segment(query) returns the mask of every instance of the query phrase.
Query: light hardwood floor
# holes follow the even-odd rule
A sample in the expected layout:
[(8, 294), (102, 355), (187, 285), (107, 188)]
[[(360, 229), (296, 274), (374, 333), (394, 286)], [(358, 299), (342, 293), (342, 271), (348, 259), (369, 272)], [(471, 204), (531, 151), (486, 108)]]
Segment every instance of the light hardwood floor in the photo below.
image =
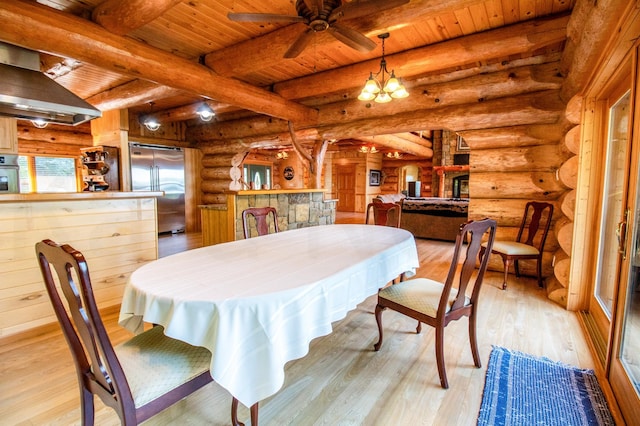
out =
[[(474, 368), (469, 346), (466, 319), (450, 324), (445, 331), (445, 355), (450, 387), (447, 391), (440, 388), (435, 360), (433, 328), (424, 327), (421, 335), (415, 335), (416, 322), (391, 311), (384, 314), (385, 342), (379, 353), (372, 350), (378, 334), (374, 317), (375, 296), (368, 299), (341, 321), (335, 322), (333, 334), (313, 340), (307, 356), (286, 364), (286, 383), (280, 391), (260, 404), (260, 425), (475, 425), (481, 399), (487, 362), (493, 344), (587, 368), (593, 368), (593, 361), (575, 314), (566, 311), (547, 299), (543, 290), (538, 289), (534, 279), (510, 277), (508, 291), (501, 291), (501, 273), (489, 272), (481, 294), (478, 323), (480, 352), (483, 365), (481, 369)], [(79, 400), (74, 369), (64, 339), (58, 331), (4, 344), (0, 351), (0, 425), (60, 425), (79, 424)], [(150, 425), (182, 424), (187, 425), (230, 425), (230, 394), (213, 383), (146, 422)], [(417, 239), (421, 265), (417, 275), (441, 280), (446, 276), (452, 243)], [(117, 325), (117, 312), (112, 312), (103, 317), (115, 343), (130, 337), (128, 333)], [(119, 425), (117, 416), (98, 401), (97, 425)], [(249, 425), (248, 410), (241, 408), (239, 417)], [(342, 221), (360, 222), (361, 217), (345, 218), (340, 215)]]

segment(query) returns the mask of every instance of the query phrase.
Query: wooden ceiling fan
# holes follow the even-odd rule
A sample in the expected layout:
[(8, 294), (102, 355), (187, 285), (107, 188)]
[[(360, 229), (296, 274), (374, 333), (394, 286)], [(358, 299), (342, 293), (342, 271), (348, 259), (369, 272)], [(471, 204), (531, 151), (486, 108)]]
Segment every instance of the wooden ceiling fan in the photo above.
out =
[(258, 13), (228, 13), (228, 18), (233, 21), (240, 22), (304, 22), (308, 27), (289, 48), (285, 54), (284, 58), (295, 58), (301, 53), (310, 41), (314, 33), (328, 31), (338, 40), (348, 46), (360, 52), (367, 52), (373, 50), (377, 44), (358, 31), (342, 25), (338, 21), (353, 19), (372, 14), (406, 4), (410, 0), (375, 0), (343, 2), (342, 0), (296, 0), (297, 16), (289, 15)]

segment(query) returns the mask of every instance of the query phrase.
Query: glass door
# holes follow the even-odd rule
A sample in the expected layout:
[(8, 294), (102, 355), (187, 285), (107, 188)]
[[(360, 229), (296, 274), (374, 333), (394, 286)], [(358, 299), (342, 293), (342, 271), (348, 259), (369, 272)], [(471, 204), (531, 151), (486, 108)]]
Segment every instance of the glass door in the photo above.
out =
[[(626, 188), (628, 184), (629, 128), (631, 101), (630, 80), (626, 77), (620, 84), (616, 85), (603, 102), (603, 112), (606, 132), (603, 136), (606, 143), (603, 154), (603, 175), (597, 259), (596, 268), (596, 276), (589, 309), (602, 340), (608, 343), (611, 333), (611, 323), (613, 318), (614, 300), (616, 294), (621, 263), (619, 248), (620, 235), (619, 228), (626, 206)], [(601, 361), (605, 364), (608, 351), (604, 348)]]
[(617, 229), (619, 242), (618, 251), (620, 265), (614, 304), (612, 342), (608, 368), (608, 379), (622, 414), (628, 424), (635, 424), (640, 418), (640, 145), (640, 96), (637, 89), (640, 76), (636, 67), (635, 71), (636, 79), (635, 92), (632, 97), (635, 110), (628, 113), (629, 127), (627, 148), (623, 151), (627, 157), (628, 183), (622, 189), (623, 216)]
[[(636, 166), (635, 180), (632, 184), (635, 194), (627, 212), (627, 230), (621, 229), (621, 238), (630, 238), (624, 242), (623, 254), (624, 258), (620, 288), (620, 312), (616, 321), (616, 329), (614, 337), (614, 351), (611, 361), (609, 380), (626, 419), (640, 419), (640, 198), (638, 170)], [(638, 159), (636, 153), (635, 163), (637, 167)]]

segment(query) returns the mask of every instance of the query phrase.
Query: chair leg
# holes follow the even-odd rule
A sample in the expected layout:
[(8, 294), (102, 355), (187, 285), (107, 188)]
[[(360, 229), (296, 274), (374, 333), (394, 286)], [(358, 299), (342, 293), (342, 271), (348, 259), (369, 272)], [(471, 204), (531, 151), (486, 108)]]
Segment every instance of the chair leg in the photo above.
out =
[(439, 375), (442, 389), (448, 389), (448, 382), (446, 374), (444, 359), (444, 326), (436, 326), (436, 342), (435, 340), (436, 348), (436, 358)]
[(543, 288), (542, 274), (542, 260), (543, 259), (539, 258), (537, 260), (537, 270), (538, 286), (541, 288)]
[(419, 334), (421, 333), (422, 328), (422, 324), (419, 320), (416, 328), (416, 333)]
[(251, 426), (258, 426), (258, 415), (259, 403), (257, 402), (251, 406), (250, 410)]
[(383, 341), (382, 314), (382, 313), (386, 308), (382, 306), (379, 304), (377, 304), (375, 310), (375, 316), (379, 333), (379, 338), (378, 342), (374, 344), (374, 350), (377, 351), (380, 349)]
[(507, 281), (510, 264), (510, 263), (509, 259), (505, 259), (507, 258), (503, 259), (504, 271), (503, 290), (506, 290), (507, 286)]
[(87, 389), (81, 386), (81, 404), (82, 426), (94, 426), (94, 394)]
[(514, 266), (515, 276), (518, 278), (520, 278), (519, 266), (519, 262), (516, 258), (514, 261)]
[(232, 426), (244, 426), (244, 424), (238, 421), (237, 413), (238, 407), (239, 402), (237, 398), (233, 397), (232, 399), (231, 410), (231, 416)]
[(469, 332), (470, 342), (472, 354), (474, 361), (474, 365), (479, 368), (481, 367), (481, 360), (479, 354), (477, 342), (476, 319), (475, 312), (475, 308), (471, 314), (469, 318)]

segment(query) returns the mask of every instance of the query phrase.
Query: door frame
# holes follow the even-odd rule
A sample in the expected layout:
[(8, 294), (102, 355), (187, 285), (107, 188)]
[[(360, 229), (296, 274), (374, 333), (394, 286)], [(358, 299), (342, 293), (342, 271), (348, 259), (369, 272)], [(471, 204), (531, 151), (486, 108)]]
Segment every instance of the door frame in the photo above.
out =
[[(603, 117), (607, 105), (606, 98), (624, 78), (623, 73), (631, 74), (631, 108), (629, 128), (630, 150), (627, 163), (631, 176), (636, 177), (639, 172), (640, 98), (640, 74), (638, 63), (640, 41), (636, 38), (640, 27), (640, 13), (629, 13), (628, 20), (621, 25), (621, 31), (613, 36), (611, 42), (609, 60), (598, 67), (584, 95), (579, 96), (582, 104), (580, 159), (576, 197), (570, 283), (567, 300), (567, 309), (577, 311), (588, 310), (596, 274), (595, 264), (598, 258), (598, 245), (601, 210), (599, 206), (604, 174), (602, 158), (604, 154), (603, 140), (607, 122)], [(617, 406), (625, 419), (639, 418), (640, 412), (640, 400), (625, 373), (618, 358), (626, 298), (627, 278), (622, 278), (614, 291), (611, 324), (603, 337), (606, 347), (603, 363), (599, 363), (597, 356), (597, 341), (589, 331), (594, 329), (583, 316), (583, 328), (593, 350), (596, 371), (610, 403)], [(621, 217), (626, 207), (633, 207), (637, 182), (631, 182), (627, 177)], [(621, 260), (618, 270), (618, 277), (628, 277), (628, 261)], [(602, 322), (602, 318), (593, 318), (594, 322)], [(626, 242), (629, 251), (630, 238)]]
[(620, 353), (625, 315), (628, 302), (632, 248), (634, 242), (632, 238), (632, 224), (638, 224), (637, 212), (640, 207), (636, 205), (640, 191), (638, 184), (640, 169), (640, 70), (638, 62), (640, 55), (640, 44), (636, 43), (632, 75), (635, 79), (632, 90), (632, 114), (630, 126), (630, 150), (629, 157), (631, 161), (628, 175), (635, 178), (628, 179), (627, 190), (626, 207), (628, 214), (627, 219), (625, 247), (626, 259), (622, 261), (619, 273), (622, 278), (616, 297), (616, 302), (611, 340), (612, 344), (607, 367), (608, 373), (608, 380), (623, 415), (627, 420), (640, 418), (640, 402), (633, 383), (629, 379), (620, 358)]

